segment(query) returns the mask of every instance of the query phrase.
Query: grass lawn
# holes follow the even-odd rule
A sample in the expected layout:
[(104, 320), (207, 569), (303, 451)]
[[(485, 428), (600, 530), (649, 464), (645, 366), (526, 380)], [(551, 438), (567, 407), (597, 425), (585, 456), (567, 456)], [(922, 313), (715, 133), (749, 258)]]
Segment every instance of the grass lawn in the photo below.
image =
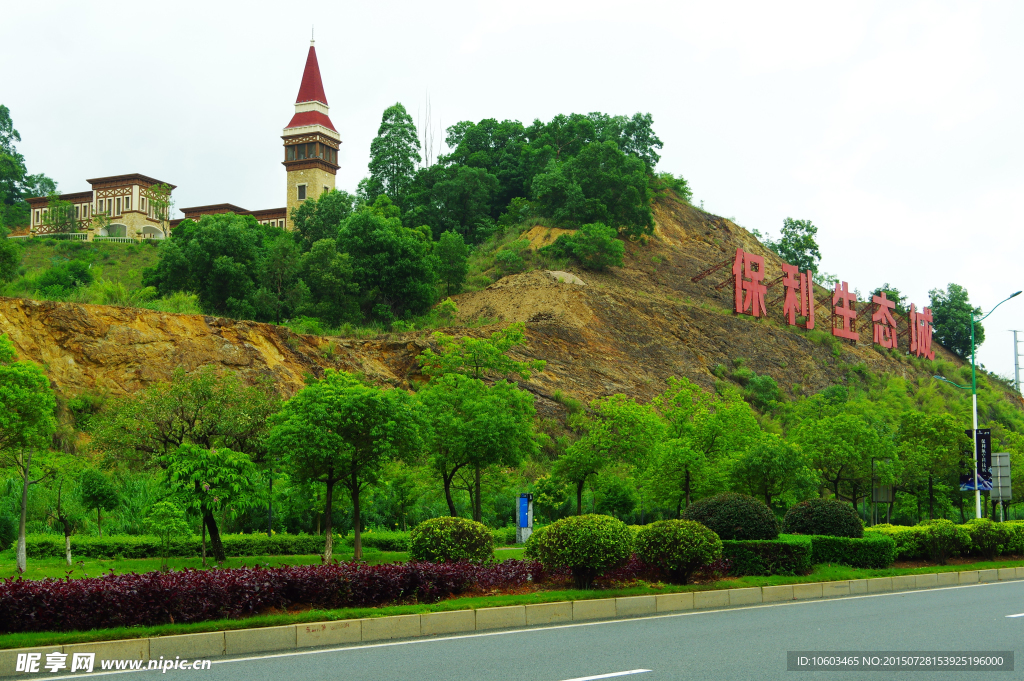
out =
[(142, 269), (156, 264), (158, 260), (158, 249), (154, 243), (132, 244), (97, 242), (80, 242), (60, 241), (52, 239), (32, 239), (22, 241), (23, 249), (22, 265), (29, 274), (47, 269), (53, 265), (70, 260), (80, 260), (91, 264), (93, 276), (120, 282), (131, 288), (139, 288), (142, 284)]
[[(260, 615), (242, 619), (215, 620), (192, 624), (171, 624), (147, 627), (116, 628), (77, 632), (35, 632), (0, 635), (0, 649), (87, 642), (295, 624), (311, 622), (469, 609), (475, 608), (655, 594), (873, 578), (877, 577), (1024, 566), (1024, 559), (1016, 558), (1010, 560), (912, 568), (858, 569), (842, 566), (816, 565), (811, 574), (803, 576), (751, 576), (725, 579), (710, 583), (684, 586), (642, 582), (630, 586), (583, 591), (570, 589), (548, 590), (512, 595), (499, 594), (459, 597), (431, 604), (398, 605), (372, 608), (351, 608), (328, 610), (311, 610), (295, 613)], [(306, 564), (318, 562), (319, 556), (265, 556), (230, 559), (226, 565), (230, 567), (259, 564)], [(159, 558), (128, 561), (91, 561), (96, 565), (120, 566), (123, 571), (140, 570), (139, 565), (159, 566)], [(365, 551), (367, 562), (377, 563), (408, 559), (405, 553)], [(522, 548), (498, 551), (498, 559), (521, 558)], [(172, 565), (184, 567), (201, 567), (199, 559), (178, 559)], [(7, 567), (9, 550), (0, 554), (0, 565)], [(52, 562), (50, 569), (60, 573), (59, 559), (45, 559)], [(349, 559), (352, 554), (338, 554)]]
[[(135, 572), (140, 573), (159, 570), (163, 562), (161, 558), (123, 559), (103, 559), (89, 558), (75, 559), (73, 555), (74, 567), (68, 568), (64, 559), (55, 557), (29, 558), (27, 562), (27, 570), (23, 577), (28, 579), (96, 577), (112, 571), (116, 574)], [(277, 567), (284, 565), (299, 565), (320, 564), (320, 555), (292, 555), (288, 556), (264, 556), (230, 557), (221, 567), (232, 568), (248, 566)], [(374, 564), (409, 561), (408, 553), (403, 552), (388, 552), (364, 547), (364, 560), (370, 564)], [(18, 576), (13, 548), (0, 553), (0, 577), (14, 577)], [(172, 558), (168, 558), (168, 565), (175, 570), (186, 568), (203, 569), (201, 558)], [(499, 548), (495, 554), (499, 561), (522, 557), (524, 548)], [(333, 554), (336, 560), (353, 560), (353, 553), (351, 547), (342, 547)], [(207, 568), (215, 566), (212, 557), (207, 558)]]

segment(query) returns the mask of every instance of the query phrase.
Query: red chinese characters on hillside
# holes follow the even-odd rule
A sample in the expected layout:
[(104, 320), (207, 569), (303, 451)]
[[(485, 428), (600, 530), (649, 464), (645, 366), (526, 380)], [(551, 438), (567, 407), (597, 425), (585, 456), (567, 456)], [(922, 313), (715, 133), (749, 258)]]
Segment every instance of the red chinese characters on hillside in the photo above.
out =
[[(758, 318), (767, 317), (766, 290), (776, 282), (764, 283), (766, 274), (764, 257), (738, 249), (733, 262), (734, 306), (736, 314), (747, 314)], [(813, 271), (800, 272), (797, 266), (784, 263), (782, 267), (783, 301), (783, 318), (786, 324), (795, 326), (801, 324), (807, 329), (815, 329), (815, 301)], [(832, 298), (832, 332), (834, 336), (856, 342), (860, 337), (855, 323), (858, 316), (856, 292), (850, 292), (848, 282), (836, 282)], [(872, 314), (872, 342), (884, 348), (893, 349), (898, 347), (899, 331), (895, 315), (896, 301), (889, 300), (884, 290), (872, 297), (871, 302), (877, 307)], [(919, 311), (911, 304), (908, 317), (909, 347), (910, 354), (934, 360), (935, 353), (932, 347), (932, 314), (929, 307)]]
[(914, 355), (932, 360), (936, 357), (932, 347), (932, 312), (930, 308), (923, 308), (921, 312), (916, 311), (915, 306), (911, 304), (909, 312), (910, 353)]
[(764, 257), (745, 252), (741, 249), (737, 248), (732, 272), (734, 276), (734, 295), (736, 312), (740, 314), (752, 314), (755, 318), (767, 315), (765, 300), (767, 288), (763, 282), (764, 276)]

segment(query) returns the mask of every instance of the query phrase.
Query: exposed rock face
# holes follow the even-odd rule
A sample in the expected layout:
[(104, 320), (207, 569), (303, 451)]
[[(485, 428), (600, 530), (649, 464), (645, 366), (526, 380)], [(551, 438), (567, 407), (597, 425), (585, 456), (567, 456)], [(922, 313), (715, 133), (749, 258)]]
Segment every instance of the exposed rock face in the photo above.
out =
[[(658, 201), (656, 235), (648, 244), (628, 243), (625, 267), (603, 272), (577, 270), (567, 273), (531, 272), (502, 278), (485, 290), (455, 296), (462, 324), (488, 316), (502, 323), (525, 321), (530, 345), (522, 354), (548, 361), (547, 369), (525, 386), (543, 398), (561, 390), (583, 401), (620, 391), (646, 400), (663, 389), (668, 376), (685, 376), (711, 388), (717, 363), (732, 369), (733, 361), (742, 357), (752, 371), (773, 376), (784, 392), (814, 392), (845, 379), (846, 367), (863, 362), (874, 371), (908, 374), (913, 368), (871, 346), (870, 306), (865, 306), (858, 326), (863, 338), (856, 346), (844, 344), (838, 358), (829, 342), (817, 342), (782, 325), (781, 283), (769, 290), (768, 309), (772, 322), (731, 314), (732, 286), (714, 287), (732, 275), (730, 265), (697, 283), (690, 281), (695, 274), (733, 257), (737, 246), (766, 256), (768, 282), (781, 274), (780, 262), (740, 226), (673, 201)], [(419, 375), (416, 356), (430, 339), (422, 332), (363, 341), (300, 336), (273, 325), (198, 316), (166, 314), (145, 310), (0, 298), (0, 332), (10, 335), (20, 356), (43, 364), (58, 390), (71, 395), (86, 390), (125, 394), (170, 377), (179, 365), (189, 372), (209, 363), (240, 372), (244, 378), (270, 375), (286, 395), (302, 388), (304, 375), (332, 367), (363, 373), (376, 383), (406, 386)], [(495, 327), (445, 329), (449, 334), (489, 334)], [(820, 312), (818, 328), (830, 334), (829, 318)], [(543, 412), (555, 406), (544, 399), (539, 404)], [(827, 301), (825, 289), (819, 289), (818, 301)]]

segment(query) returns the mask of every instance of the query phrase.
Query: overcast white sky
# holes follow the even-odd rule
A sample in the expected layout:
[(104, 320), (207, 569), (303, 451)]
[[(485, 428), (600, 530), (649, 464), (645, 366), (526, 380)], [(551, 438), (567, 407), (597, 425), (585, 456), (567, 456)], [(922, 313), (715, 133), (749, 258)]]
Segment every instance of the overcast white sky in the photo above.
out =
[[(283, 206), (285, 186), (280, 134), (292, 114), (312, 26), (332, 119), (343, 138), (338, 187), (353, 191), (366, 170), (368, 150), (384, 108), (399, 100), (416, 116), (429, 92), (435, 124), (487, 118), (530, 120), (571, 112), (651, 113), (664, 146), (659, 170), (684, 174), (707, 210), (775, 234), (786, 216), (811, 220), (818, 226), (824, 268), (865, 292), (887, 280), (923, 307), (929, 289), (955, 282), (968, 287), (974, 303), (986, 309), (1024, 285), (1021, 261), (1024, 215), (1023, 131), (1024, 2), (636, 2), (521, 0), (517, 2), (261, 3), (20, 2), (4, 8), (4, 39), (0, 44), (0, 102), (10, 107), (30, 172), (44, 172), (57, 180), (61, 191), (85, 191), (89, 177), (138, 172), (175, 184), (178, 207), (227, 202), (251, 209)], [(1013, 372), (1011, 328), (1024, 329), (1024, 296), (1002, 306), (986, 323), (988, 337), (978, 359), (1001, 374)]]

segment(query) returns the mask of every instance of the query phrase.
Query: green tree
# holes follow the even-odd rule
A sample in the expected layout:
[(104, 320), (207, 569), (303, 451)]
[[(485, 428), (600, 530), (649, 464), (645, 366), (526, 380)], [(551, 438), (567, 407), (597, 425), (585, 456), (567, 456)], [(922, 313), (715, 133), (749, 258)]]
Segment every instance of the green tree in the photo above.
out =
[(94, 468), (87, 468), (82, 474), (80, 482), (82, 502), (86, 508), (97, 511), (97, 522), (98, 534), (102, 537), (102, 510), (112, 511), (120, 504), (120, 497), (115, 487), (107, 475)]
[(331, 520), (334, 488), (339, 482), (349, 490), (352, 503), (355, 559), (362, 559), (361, 524), (361, 494), (364, 488), (376, 482), (387, 461), (417, 450), (418, 434), (413, 412), (406, 394), (398, 389), (384, 390), (362, 384), (347, 373), (327, 369), (323, 378), (307, 386), (286, 403), (276, 418), (269, 442), (271, 451), (281, 457), (296, 477), (315, 480), (326, 485), (325, 516), (325, 562), (330, 560), (333, 548)]
[(369, 169), (368, 200), (372, 202), (381, 194), (385, 194), (401, 205), (405, 197), (417, 164), (421, 162), (418, 134), (412, 118), (401, 103), (396, 103), (384, 111), (377, 135), (371, 143)]
[(754, 235), (762, 240), (765, 246), (773, 251), (788, 263), (797, 266), (801, 271), (808, 270), (816, 271), (822, 257), (815, 238), (818, 228), (809, 220), (796, 220), (788, 217), (784, 219), (780, 237), (776, 242), (754, 230)]
[(675, 508), (676, 516), (680, 517), (683, 509), (689, 506), (695, 494), (720, 489), (725, 471), (724, 463), (728, 453), (746, 448), (761, 431), (751, 410), (737, 390), (729, 390), (721, 394), (708, 392), (686, 379), (669, 377), (667, 389), (653, 400), (653, 405), (665, 423), (665, 434), (652, 469), (652, 483), (655, 496), (664, 504)]
[(342, 190), (332, 190), (321, 194), (317, 199), (307, 199), (293, 213), (292, 218), (295, 228), (294, 233), (303, 252), (309, 252), (314, 244), (325, 239), (336, 240), (340, 225), (353, 213), (356, 197)]
[(452, 493), (452, 485), (456, 475), (465, 468), (473, 469), (473, 519), (480, 523), (482, 516), (481, 471), (488, 466), (516, 467), (527, 455), (537, 452), (532, 425), (535, 414), (532, 395), (503, 380), (488, 387), (483, 381), (456, 373), (449, 373), (436, 378), (416, 394), (422, 416), (424, 449), (435, 471), (440, 475), (449, 512), (454, 517), (458, 516)]
[(959, 471), (960, 454), (963, 449), (971, 446), (969, 437), (964, 433), (963, 424), (956, 416), (947, 413), (931, 414), (908, 410), (901, 415), (897, 437), (898, 458), (905, 476), (911, 483), (927, 479), (929, 519), (935, 519), (935, 481), (952, 479)]
[(742, 492), (763, 498), (768, 506), (788, 493), (801, 490), (812, 489), (816, 486), (817, 480), (799, 448), (774, 433), (762, 433), (760, 437), (749, 447), (739, 453), (732, 459), (730, 472), (734, 487)]
[(166, 482), (173, 491), (175, 499), (185, 508), (190, 510), (200, 517), (210, 536), (211, 546), (216, 561), (221, 564), (226, 558), (214, 512), (225, 510), (233, 517), (257, 503), (256, 491), (260, 476), (258, 469), (247, 454), (223, 447), (207, 449), (196, 444), (184, 444), (162, 457), (166, 468)]
[(433, 248), (439, 264), (438, 273), (441, 281), (445, 287), (445, 295), (449, 296), (459, 293), (465, 280), (469, 268), (468, 263), (468, 250), (461, 234), (450, 231), (444, 231)]
[(598, 222), (606, 224), (630, 236), (653, 233), (654, 221), (650, 205), (653, 196), (643, 161), (623, 153), (614, 141), (588, 143), (576, 156), (563, 163), (552, 161), (543, 173), (534, 177), (532, 184), (533, 197), (542, 214), (563, 223), (576, 225)]
[(54, 415), (56, 401), (47, 376), (38, 365), (25, 361), (16, 361), (14, 346), (6, 335), (0, 335), (0, 462), (3, 466), (15, 469), (21, 480), (21, 507), (16, 554), (17, 570), (23, 574), (26, 568), (25, 530), (29, 487), (48, 477), (51, 471), (46, 471), (38, 479), (32, 480), (34, 452), (46, 448), (50, 437), (57, 430)]
[(48, 204), (45, 214), (43, 232), (48, 233), (67, 233), (76, 232), (79, 226), (78, 221), (75, 217), (74, 207), (72, 203), (61, 199), (59, 194), (55, 192), (48, 195)]
[(79, 527), (83, 515), (83, 509), (78, 502), (75, 477), (80, 463), (67, 456), (60, 464), (54, 466), (54, 482), (50, 500), (46, 512), (47, 518), (60, 526), (63, 532), (65, 541), (65, 554), (66, 564), (69, 568), (73, 566), (71, 548), (71, 537), (74, 531)]
[(339, 253), (335, 239), (325, 238), (314, 243), (308, 252), (303, 256), (299, 275), (309, 292), (304, 303), (298, 309), (298, 313), (321, 319), (331, 326), (336, 326), (346, 321), (354, 321), (360, 318), (358, 294), (359, 288), (354, 279), (351, 259), (347, 253)]
[(338, 239), (338, 250), (349, 255), (354, 281), (359, 287), (365, 313), (373, 313), (380, 306), (393, 316), (422, 314), (428, 310), (435, 300), (435, 283), (436, 275), (429, 236), (422, 231), (403, 227), (397, 209), (386, 196), (380, 196), (373, 205), (360, 210), (342, 224)]
[(0, 284), (12, 281), (17, 278), (19, 268), (21, 263), (22, 251), (20, 246), (16, 241), (7, 238), (9, 232), (0, 222)]
[(691, 203), (693, 194), (688, 182), (682, 175), (676, 175), (666, 172), (657, 173), (655, 185), (655, 191), (660, 191), (671, 190), (682, 200), (687, 203)]
[(795, 430), (794, 439), (807, 455), (810, 467), (816, 471), (822, 482), (828, 485), (837, 499), (841, 499), (840, 488), (843, 483), (855, 483), (850, 497), (851, 503), (856, 506), (858, 496), (856, 486), (862, 483), (866, 471), (870, 471), (870, 456), (883, 456), (883, 443), (876, 430), (857, 414), (842, 412), (835, 415), (805, 421)]
[(594, 270), (604, 270), (611, 266), (622, 267), (625, 246), (617, 237), (616, 230), (601, 223), (584, 224), (572, 235), (562, 235), (552, 244), (541, 250), (550, 252), (558, 257), (571, 257), (578, 261), (583, 268)]
[[(936, 288), (929, 292), (933, 317), (933, 337), (935, 341), (961, 358), (968, 358), (971, 354), (971, 316), (981, 316), (982, 308), (970, 306), (967, 289), (954, 283), (949, 283), (945, 291)], [(974, 346), (979, 348), (985, 339), (984, 327), (979, 323), (974, 324)]]
[(299, 247), (291, 235), (282, 231), (276, 237), (266, 239), (261, 254), (259, 265), (259, 289), (254, 296), (254, 303), (260, 318), (269, 319), (280, 324), (285, 315), (292, 311), (300, 309), (309, 294), (309, 289), (299, 277), (304, 262)]
[(171, 501), (163, 500), (155, 503), (151, 508), (146, 520), (146, 526), (149, 532), (161, 539), (163, 566), (164, 571), (168, 566), (169, 547), (173, 538), (179, 536), (187, 536), (191, 533), (188, 524), (185, 520), (183, 510)]
[(27, 171), (24, 156), (17, 151), (15, 143), (22, 141), (20, 135), (14, 127), (9, 108), (0, 103), (0, 224), (9, 227), (18, 227), (29, 224), (30, 211), (26, 198), (48, 196), (56, 192), (57, 187), (55, 182), (43, 174), (29, 175)]
[(436, 331), (432, 336), (438, 348), (439, 353), (428, 347), (418, 357), (424, 374), (434, 377), (450, 373), (459, 373), (480, 379), (489, 373), (503, 376), (513, 372), (523, 380), (529, 380), (532, 371), (542, 371), (546, 363), (542, 360), (515, 360), (507, 354), (514, 348), (526, 344), (524, 323), (514, 323), (502, 330), (493, 332), (489, 338), (477, 338), (464, 336), (461, 340)]

